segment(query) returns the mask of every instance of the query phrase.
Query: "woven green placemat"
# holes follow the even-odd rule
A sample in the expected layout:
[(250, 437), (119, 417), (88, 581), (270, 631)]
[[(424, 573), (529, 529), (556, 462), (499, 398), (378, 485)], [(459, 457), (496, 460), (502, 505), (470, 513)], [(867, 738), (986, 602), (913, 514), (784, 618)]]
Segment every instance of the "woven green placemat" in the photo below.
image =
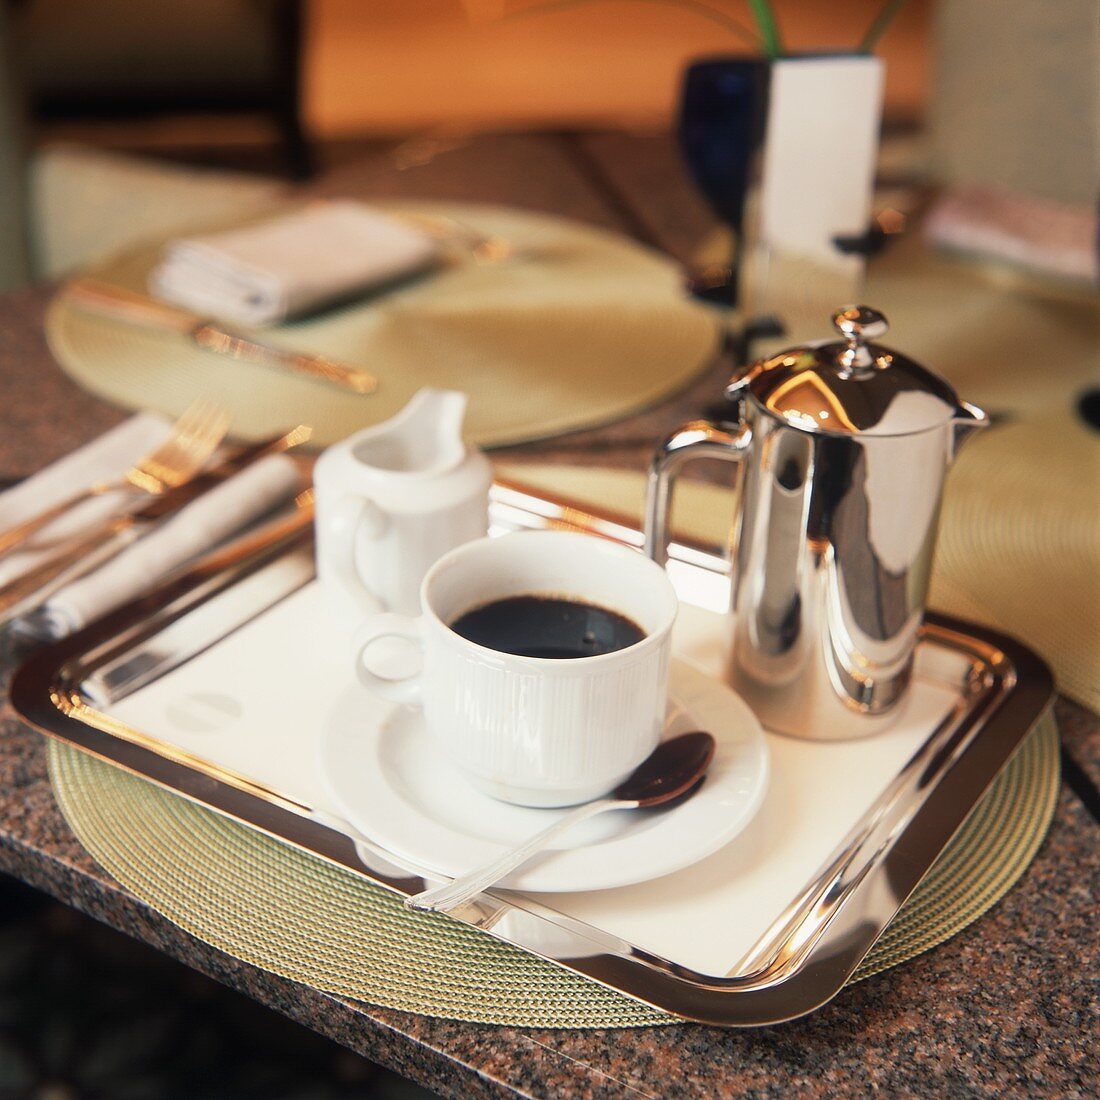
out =
[[(215, 813), (53, 739), (48, 754), (52, 785), (64, 816), (88, 851), (127, 888), (190, 934), (250, 964), (331, 993), (391, 1008), (473, 1022), (559, 1028), (640, 1026), (673, 1023), (678, 1019), (440, 915), (407, 912), (395, 895), (355, 875)], [(1036, 726), (854, 975), (856, 981), (902, 962), (950, 938), (996, 903), (1023, 873), (1041, 843), (1054, 811), (1059, 783), (1058, 736), (1049, 715)]]

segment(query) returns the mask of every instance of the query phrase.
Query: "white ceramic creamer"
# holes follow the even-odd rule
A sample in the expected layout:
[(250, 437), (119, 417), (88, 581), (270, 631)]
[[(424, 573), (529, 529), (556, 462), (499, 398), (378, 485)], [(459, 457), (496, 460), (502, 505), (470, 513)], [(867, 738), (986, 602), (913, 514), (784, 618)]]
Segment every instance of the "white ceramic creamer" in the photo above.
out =
[(413, 613), (419, 610), (419, 587), (426, 573), (441, 556), (458, 545), (486, 535), (488, 523), (488, 494), (492, 478), (490, 463), (480, 451), (464, 442), (461, 431), (468, 398), (460, 392), (427, 388), (420, 390), (399, 413), (388, 421), (355, 434), (322, 452), (315, 469), (316, 515), (316, 548), (318, 575), (339, 617), (348, 623), (383, 610)]

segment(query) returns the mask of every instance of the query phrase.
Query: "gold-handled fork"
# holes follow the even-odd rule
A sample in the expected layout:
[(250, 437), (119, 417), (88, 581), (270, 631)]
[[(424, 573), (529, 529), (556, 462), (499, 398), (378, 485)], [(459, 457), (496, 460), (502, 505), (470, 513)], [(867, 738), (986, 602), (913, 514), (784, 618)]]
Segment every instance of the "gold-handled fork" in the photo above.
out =
[(407, 211), (391, 212), (390, 216), (426, 233), (444, 245), (454, 246), (479, 264), (493, 264), (518, 256), (519, 252), (511, 241), (501, 236), (484, 234), (446, 215)]
[(131, 489), (140, 494), (156, 495), (189, 481), (203, 466), (225, 437), (229, 424), (229, 416), (223, 408), (200, 399), (190, 406), (173, 425), (163, 443), (135, 463), (118, 479), (93, 483), (77, 493), (31, 518), (0, 533), (0, 556), (10, 552), (71, 509), (87, 500), (111, 491)]

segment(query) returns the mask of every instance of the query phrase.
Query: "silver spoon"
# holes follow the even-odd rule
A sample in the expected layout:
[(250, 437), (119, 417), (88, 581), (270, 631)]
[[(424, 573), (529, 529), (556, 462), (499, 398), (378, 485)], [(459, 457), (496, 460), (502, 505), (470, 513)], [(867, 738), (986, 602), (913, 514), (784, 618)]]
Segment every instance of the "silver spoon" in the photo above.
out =
[(715, 740), (708, 732), (696, 731), (678, 736), (662, 743), (621, 783), (607, 797), (579, 806), (547, 828), (495, 860), (448, 883), (406, 898), (403, 904), (410, 909), (441, 912), (450, 911), (490, 887), (577, 823), (607, 811), (657, 807), (682, 797), (690, 797), (701, 784), (714, 756)]

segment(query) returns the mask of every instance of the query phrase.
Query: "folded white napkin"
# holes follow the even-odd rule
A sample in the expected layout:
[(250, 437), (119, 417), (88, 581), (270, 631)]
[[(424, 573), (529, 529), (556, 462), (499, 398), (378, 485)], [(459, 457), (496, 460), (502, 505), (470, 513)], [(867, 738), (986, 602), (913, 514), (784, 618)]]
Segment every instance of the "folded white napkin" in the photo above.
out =
[[(0, 495), (0, 532), (31, 518), (51, 506), (59, 503), (95, 482), (111, 482), (117, 480), (140, 458), (154, 449), (167, 437), (171, 425), (164, 418), (150, 413), (140, 413)], [(6, 584), (39, 562), (53, 540), (70, 537), (118, 512), (123, 503), (132, 498), (132, 493), (121, 491), (102, 494), (79, 505), (34, 536), (25, 548), (0, 558), (0, 584)]]
[(157, 296), (195, 312), (253, 325), (274, 323), (423, 269), (435, 260), (439, 244), (433, 236), (355, 202), (322, 202), (252, 227), (178, 240), (169, 245), (163, 262), (150, 274), (150, 290)]
[(1095, 284), (1100, 275), (1097, 250), (1098, 215), (1094, 205), (1074, 205), (1000, 189), (971, 185), (949, 190), (940, 197), (924, 220), (923, 229), (928, 240), (942, 248), (989, 257), (1054, 275)]
[(89, 622), (142, 593), (166, 575), (205, 552), (301, 490), (303, 478), (295, 462), (285, 455), (274, 455), (261, 460), (201, 496), (124, 549), (99, 568), (59, 590), (28, 618), (23, 628), (32, 634), (56, 639), (82, 628)]

